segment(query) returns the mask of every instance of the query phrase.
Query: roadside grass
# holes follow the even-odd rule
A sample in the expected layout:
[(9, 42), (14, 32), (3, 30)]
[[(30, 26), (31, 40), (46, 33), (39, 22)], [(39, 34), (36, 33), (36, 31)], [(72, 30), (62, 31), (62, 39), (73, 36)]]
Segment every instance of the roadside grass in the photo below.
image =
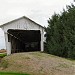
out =
[(29, 74), (19, 73), (7, 72), (0, 72), (0, 75), (31, 75)]
[(0, 58), (2, 58), (8, 55), (5, 53), (1, 53), (0, 56)]
[(3, 56), (4, 57), (8, 55), (5, 53), (1, 53), (0, 56), (0, 61), (1, 59), (0, 63), (0, 67), (7, 68), (8, 64), (9, 63), (5, 60), (2, 60)]
[[(74, 74), (74, 70), (75, 62), (71, 60), (64, 58), (63, 58), (56, 56), (45, 53), (37, 52), (29, 52), (25, 53), (16, 53), (9, 56), (5, 56), (5, 57), (1, 59), (0, 66), (0, 75), (73, 75)], [(23, 73), (27, 73), (28, 74), (23, 74)]]
[(0, 67), (5, 68), (7, 68), (9, 64), (6, 60), (2, 60), (0, 64)]

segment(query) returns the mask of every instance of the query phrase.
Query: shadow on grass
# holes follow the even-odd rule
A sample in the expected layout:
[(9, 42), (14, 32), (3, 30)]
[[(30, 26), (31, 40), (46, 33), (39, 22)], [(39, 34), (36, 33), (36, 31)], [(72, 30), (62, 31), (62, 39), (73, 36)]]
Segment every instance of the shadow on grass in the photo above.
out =
[(75, 59), (70, 58), (66, 58), (66, 59), (71, 61), (75, 61)]

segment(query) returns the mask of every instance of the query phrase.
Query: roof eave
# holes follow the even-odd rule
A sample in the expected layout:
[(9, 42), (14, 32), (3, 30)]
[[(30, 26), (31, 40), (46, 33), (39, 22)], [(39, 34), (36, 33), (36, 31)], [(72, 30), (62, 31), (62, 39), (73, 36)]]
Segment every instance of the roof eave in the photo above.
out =
[(29, 18), (25, 16), (23, 16), (19, 18), (8, 22), (1, 25), (0, 24), (0, 28), (1, 28), (6, 25), (10, 23), (18, 20), (22, 18), (25, 18), (29, 20), (43, 28), (45, 28), (43, 26), (37, 23)]

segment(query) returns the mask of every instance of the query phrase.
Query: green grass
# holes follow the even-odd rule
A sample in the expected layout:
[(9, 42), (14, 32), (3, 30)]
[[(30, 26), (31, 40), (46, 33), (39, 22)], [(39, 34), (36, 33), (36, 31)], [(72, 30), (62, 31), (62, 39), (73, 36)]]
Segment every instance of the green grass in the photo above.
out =
[(27, 74), (19, 73), (7, 72), (0, 72), (0, 75), (29, 75), (31, 74)]
[(2, 58), (6, 56), (8, 54), (4, 53), (1, 53), (3, 54), (0, 54), (1, 59)]

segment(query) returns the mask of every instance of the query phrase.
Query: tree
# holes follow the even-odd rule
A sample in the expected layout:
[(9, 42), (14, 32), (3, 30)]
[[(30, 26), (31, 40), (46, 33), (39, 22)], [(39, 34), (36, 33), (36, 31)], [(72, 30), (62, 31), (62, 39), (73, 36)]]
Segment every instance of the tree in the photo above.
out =
[(51, 19), (49, 17), (48, 23), (48, 27), (46, 29), (46, 49), (47, 47), (46, 52), (56, 55), (64, 57), (75, 58), (75, 7), (72, 3), (70, 7), (69, 5), (65, 7), (67, 8), (67, 10), (63, 10), (63, 11), (60, 15), (58, 14), (54, 14)]

